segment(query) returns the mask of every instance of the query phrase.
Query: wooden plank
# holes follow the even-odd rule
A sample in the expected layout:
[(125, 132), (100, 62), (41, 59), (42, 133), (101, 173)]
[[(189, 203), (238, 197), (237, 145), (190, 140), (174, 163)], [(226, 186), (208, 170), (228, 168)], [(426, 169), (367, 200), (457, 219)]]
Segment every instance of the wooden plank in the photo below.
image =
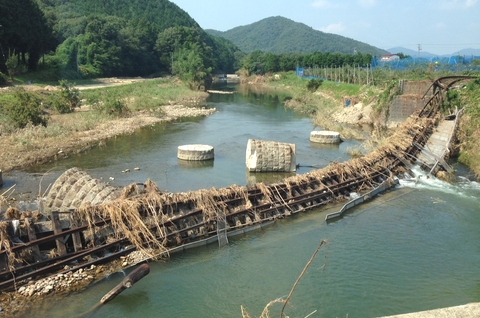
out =
[[(31, 219), (27, 218), (25, 218), (25, 223), (27, 231), (29, 242), (34, 242), (37, 238), (35, 232), (34, 225)], [(35, 262), (38, 262), (42, 260), (40, 250), (38, 245), (35, 245), (31, 247), (31, 248)]]
[[(31, 246), (46, 243), (54, 240), (60, 237), (63, 237), (76, 232), (83, 231), (89, 228), (89, 227), (90, 226), (87, 225), (76, 228), (68, 230), (62, 232), (38, 239), (35, 241), (30, 242), (26, 242), (26, 243), (21, 245), (17, 245), (11, 248), (11, 250), (17, 252), (23, 249), (28, 248)], [(111, 220), (107, 218), (108, 219), (101, 220), (94, 223), (94, 226), (102, 226), (106, 224), (110, 224)], [(4, 249), (0, 251), (0, 256), (6, 254), (6, 250)]]
[[(76, 232), (72, 234), (73, 243), (75, 252), (77, 252), (83, 249), (83, 244), (82, 244), (80, 232)], [(70, 220), (71, 228), (75, 228), (78, 227), (78, 223), (73, 216), (73, 214), (70, 214)]]
[[(62, 233), (62, 228), (58, 212), (52, 212), (52, 227), (54, 230), (54, 234), (58, 234)], [(64, 238), (65, 237), (61, 236), (60, 237), (56, 239), (57, 251), (58, 255), (61, 256), (66, 255), (67, 253), (66, 247), (64, 242)]]

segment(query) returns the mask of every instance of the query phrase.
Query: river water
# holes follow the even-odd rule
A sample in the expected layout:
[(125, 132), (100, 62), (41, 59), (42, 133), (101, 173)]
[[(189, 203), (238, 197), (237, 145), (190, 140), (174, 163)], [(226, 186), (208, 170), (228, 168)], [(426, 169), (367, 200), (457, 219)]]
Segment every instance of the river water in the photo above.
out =
[[(370, 202), (353, 209), (343, 218), (328, 224), (323, 220), (329, 211), (320, 209), (280, 221), (263, 229), (230, 239), (230, 245), (220, 248), (215, 244), (172, 255), (171, 259), (150, 264), (151, 271), (148, 276), (91, 315), (97, 317), (241, 317), (241, 305), (245, 307), (251, 317), (259, 317), (263, 309), (270, 301), (287, 296), (296, 280), (322, 240), (328, 241), (310, 265), (297, 286), (284, 313), (291, 317), (304, 317), (312, 313), (311, 317), (376, 317), (464, 304), (480, 301), (480, 231), (479, 184), (462, 177), (453, 186), (432, 178), (419, 177), (417, 181), (402, 181), (400, 186)], [(295, 143), (297, 148), (297, 163), (302, 166), (297, 173), (305, 173), (313, 168), (307, 166), (322, 167), (334, 161), (348, 160), (347, 148), (359, 145), (357, 141), (347, 141), (337, 146), (318, 146), (308, 141), (310, 131), (315, 129), (309, 119), (284, 109), (282, 102), (287, 96), (270, 92), (255, 92), (227, 86), (224, 90), (238, 90), (234, 95), (214, 95), (209, 98), (207, 106), (216, 108), (217, 112), (206, 118), (191, 118), (143, 129), (137, 133), (109, 141), (105, 147), (90, 150), (85, 154), (23, 172), (14, 172), (18, 178), (38, 181), (45, 172), (50, 171), (43, 179), (45, 186), (66, 169), (77, 165), (96, 177), (115, 178), (113, 184), (120, 186), (152, 179), (161, 189), (173, 192), (277, 180), (291, 174), (248, 174), (245, 168), (245, 149), (249, 138)], [(29, 317), (71, 317), (87, 311), (106, 293), (122, 279), (125, 273), (114, 273), (82, 292), (58, 299), (50, 298), (29, 313)], [(206, 164), (186, 165), (175, 158), (178, 145), (197, 143), (212, 145), (215, 150), (215, 160)], [(271, 306), (271, 316), (279, 316), (281, 304)], [(468, 171), (458, 165), (458, 175), (467, 175)], [(130, 174), (121, 172), (130, 168)]]

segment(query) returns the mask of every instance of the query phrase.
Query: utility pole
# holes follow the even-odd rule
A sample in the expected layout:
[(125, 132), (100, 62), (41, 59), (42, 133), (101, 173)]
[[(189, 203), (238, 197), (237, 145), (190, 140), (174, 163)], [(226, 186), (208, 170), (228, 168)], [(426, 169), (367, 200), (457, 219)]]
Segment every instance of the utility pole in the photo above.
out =
[(421, 50), (422, 50), (421, 45), (422, 44), (418, 44), (418, 52), (417, 59), (419, 59)]

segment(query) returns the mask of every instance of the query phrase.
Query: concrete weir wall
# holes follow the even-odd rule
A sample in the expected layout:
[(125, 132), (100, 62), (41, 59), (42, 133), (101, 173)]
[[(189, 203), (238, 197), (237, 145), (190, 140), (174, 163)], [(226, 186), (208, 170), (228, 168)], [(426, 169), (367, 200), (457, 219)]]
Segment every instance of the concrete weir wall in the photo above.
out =
[(462, 317), (469, 318), (480, 317), (480, 303), (469, 303), (469, 304), (458, 306), (437, 309), (426, 311), (397, 315), (381, 317), (384, 318), (437, 318), (441, 317), (446, 318), (453, 317)]
[(405, 120), (417, 110), (423, 108), (426, 99), (431, 97), (427, 95), (425, 99), (421, 99), (425, 94), (432, 84), (432, 81), (400, 81), (399, 85), (400, 95), (394, 96), (390, 106), (389, 116), (387, 124), (390, 126), (393, 125), (397, 125)]

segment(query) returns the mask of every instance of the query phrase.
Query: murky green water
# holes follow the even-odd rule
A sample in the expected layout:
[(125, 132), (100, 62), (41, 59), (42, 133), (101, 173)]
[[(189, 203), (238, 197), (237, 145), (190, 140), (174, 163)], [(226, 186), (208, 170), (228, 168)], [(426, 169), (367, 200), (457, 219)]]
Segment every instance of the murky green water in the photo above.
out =
[[(286, 174), (250, 174), (245, 169), (245, 151), (249, 138), (295, 143), (297, 151), (297, 164), (304, 166), (313, 166), (323, 167), (334, 161), (348, 160), (347, 149), (359, 143), (352, 141), (347, 141), (339, 145), (321, 146), (309, 143), (309, 134), (315, 128), (309, 118), (285, 109), (282, 102), (287, 97), (273, 93), (256, 93), (244, 89), (233, 95), (212, 95), (205, 106), (217, 108), (212, 116), (201, 118), (189, 118), (144, 128), (133, 134), (118, 137), (107, 142), (105, 146), (92, 149), (85, 153), (63, 160), (31, 168), (27, 173), (17, 172), (5, 174), (5, 188), (17, 182), (19, 191), (31, 191), (36, 195), (41, 178), (43, 190), (66, 170), (72, 167), (78, 167), (86, 170), (93, 176), (108, 181), (114, 177), (113, 185), (123, 186), (136, 182), (143, 182), (150, 179), (157, 183), (160, 189), (172, 192), (195, 190), (202, 188), (225, 187), (234, 184), (241, 185), (263, 181), (271, 181), (282, 179)], [(187, 144), (206, 144), (214, 147), (215, 160), (207, 162), (188, 162), (176, 159), (178, 146)], [(311, 167), (302, 167), (296, 172), (303, 173), (310, 171)], [(227, 87), (223, 89), (235, 90), (237, 87)], [(121, 173), (129, 168), (131, 173)], [(134, 167), (139, 167), (141, 171), (134, 171)]]
[[(252, 317), (259, 317), (266, 304), (275, 299), (287, 296), (294, 283), (322, 239), (329, 243), (316, 257), (298, 285), (284, 313), (291, 317), (304, 317), (315, 311), (311, 317), (375, 317), (463, 304), (480, 300), (480, 210), (479, 206), (480, 186), (465, 179), (453, 186), (431, 179), (420, 178), (418, 183), (409, 182), (369, 203), (358, 207), (336, 222), (327, 224), (324, 220), (327, 211), (317, 210), (279, 221), (269, 227), (230, 239), (230, 245), (220, 248), (215, 244), (174, 255), (169, 261), (152, 263), (149, 275), (96, 312), (92, 317), (241, 317), (240, 305), (244, 306)], [(307, 139), (313, 127), (308, 119), (284, 110), (273, 95), (235, 95), (213, 96), (208, 105), (218, 108), (217, 113), (207, 118), (186, 120), (145, 129), (136, 134), (119, 138), (108, 143), (107, 147), (90, 151), (87, 155), (56, 163), (54, 174), (75, 165), (85, 169), (95, 176), (115, 177), (115, 183), (122, 184), (152, 179), (164, 190), (181, 191), (248, 183), (251, 177), (245, 171), (245, 149), (248, 138), (275, 140), (295, 143), (297, 147), (297, 162), (303, 165), (325, 165), (334, 160), (342, 161), (348, 159), (345, 150), (356, 142), (348, 142), (334, 148), (313, 148)], [(92, 286), (86, 291), (58, 300), (50, 299), (30, 313), (30, 317), (71, 317), (88, 310), (107, 292), (122, 279), (124, 273), (114, 273), (108, 278)], [(215, 161), (210, 165), (193, 167), (181, 165), (176, 158), (176, 146), (191, 143), (209, 144), (215, 147)], [(141, 166), (141, 171), (122, 175), (121, 170)], [(279, 315), (281, 305), (272, 306), (272, 317)], [(53, 167), (38, 167), (37, 174)], [(300, 174), (312, 168), (301, 168)]]

